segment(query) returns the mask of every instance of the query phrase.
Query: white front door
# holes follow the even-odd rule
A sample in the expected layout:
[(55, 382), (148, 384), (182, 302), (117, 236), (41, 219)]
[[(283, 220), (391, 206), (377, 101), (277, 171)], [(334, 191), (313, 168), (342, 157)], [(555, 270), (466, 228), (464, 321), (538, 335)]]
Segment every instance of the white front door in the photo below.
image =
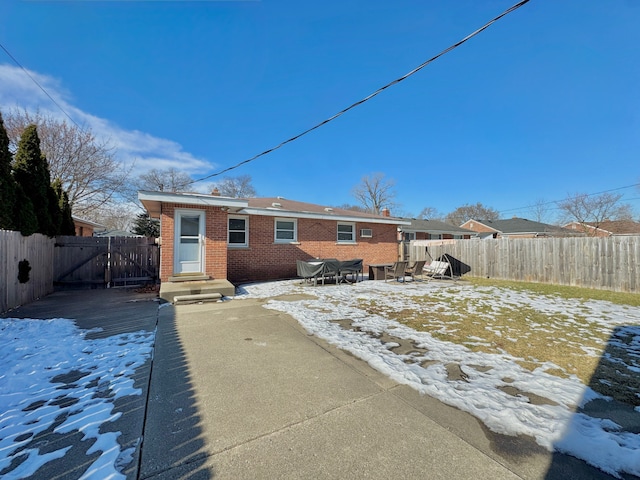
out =
[(183, 211), (176, 211), (175, 219), (174, 272), (177, 274), (192, 273), (203, 273), (204, 224), (204, 212), (200, 211), (187, 210)]

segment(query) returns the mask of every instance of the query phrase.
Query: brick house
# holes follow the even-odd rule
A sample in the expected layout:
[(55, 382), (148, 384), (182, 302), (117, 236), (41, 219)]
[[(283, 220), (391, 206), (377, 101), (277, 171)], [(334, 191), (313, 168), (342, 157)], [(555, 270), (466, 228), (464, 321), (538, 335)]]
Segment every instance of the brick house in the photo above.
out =
[(223, 280), (235, 283), (296, 277), (296, 260), (308, 260), (314, 258), (335, 258), (339, 260), (362, 258), (365, 270), (368, 264), (394, 262), (398, 257), (397, 229), (409, 222), (386, 215), (375, 215), (290, 200), (279, 197), (239, 199), (207, 194), (140, 191), (138, 197), (152, 218), (159, 218), (161, 223), (161, 256), (160, 277), (162, 284), (189, 279), (201, 281)]
[(78, 236), (90, 237), (93, 236), (96, 230), (102, 230), (106, 228), (104, 226), (88, 220), (73, 216), (72, 218), (75, 226), (75, 235)]
[(635, 236), (640, 235), (640, 223), (632, 220), (606, 220), (598, 223), (592, 222), (585, 222), (583, 223), (574, 221), (563, 226), (565, 228), (580, 232), (588, 236), (599, 237), (622, 236)]
[(404, 261), (409, 259), (409, 252), (410, 242), (416, 240), (434, 240), (467, 239), (478, 236), (476, 232), (463, 228), (454, 226), (438, 220), (416, 219), (404, 219), (410, 222), (410, 225), (398, 226), (398, 238), (402, 246), (401, 250)]
[(477, 220), (471, 219), (461, 225), (461, 227), (478, 233), (481, 238), (493, 237), (494, 238), (526, 238), (549, 237), (563, 237), (580, 235), (573, 231), (557, 226), (529, 220), (523, 218), (513, 217), (515, 218), (500, 220)]
[(410, 225), (398, 227), (399, 239), (406, 242), (413, 240), (452, 239), (469, 239), (478, 235), (477, 233), (468, 229), (454, 226), (438, 220), (416, 219), (404, 219), (410, 222)]

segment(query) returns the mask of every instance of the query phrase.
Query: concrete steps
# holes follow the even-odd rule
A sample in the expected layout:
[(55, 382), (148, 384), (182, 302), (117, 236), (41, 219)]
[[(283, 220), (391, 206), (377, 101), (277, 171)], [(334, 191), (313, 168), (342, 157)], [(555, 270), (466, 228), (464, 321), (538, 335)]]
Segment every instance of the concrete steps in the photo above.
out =
[(190, 303), (206, 301), (217, 301), (226, 296), (235, 296), (235, 287), (232, 283), (225, 279), (213, 279), (197, 277), (190, 278), (181, 276), (179, 281), (174, 281), (162, 282), (160, 288), (159, 296), (168, 302), (173, 303)]

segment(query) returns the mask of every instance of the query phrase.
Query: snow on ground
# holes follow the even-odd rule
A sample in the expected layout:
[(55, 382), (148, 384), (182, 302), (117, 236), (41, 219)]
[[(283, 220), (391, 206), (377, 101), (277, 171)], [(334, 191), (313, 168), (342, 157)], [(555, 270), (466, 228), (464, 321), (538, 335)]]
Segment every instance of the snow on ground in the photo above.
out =
[[(543, 362), (531, 372), (517, 364), (518, 359), (507, 354), (493, 354), (473, 352), (461, 345), (436, 339), (428, 333), (417, 331), (381, 315), (370, 314), (357, 306), (362, 303), (375, 302), (395, 311), (420, 308), (414, 298), (425, 294), (442, 299), (439, 307), (447, 309), (447, 299), (473, 298), (497, 309), (506, 303), (512, 308), (533, 308), (548, 315), (561, 314), (565, 322), (575, 322), (578, 317), (588, 319), (593, 328), (610, 331), (617, 326), (623, 326), (632, 337), (635, 359), (640, 351), (640, 308), (617, 305), (602, 301), (585, 301), (537, 296), (506, 289), (479, 287), (462, 283), (416, 282), (363, 282), (352, 285), (310, 286), (296, 280), (245, 285), (235, 298), (271, 298), (265, 307), (291, 314), (310, 333), (318, 336), (366, 361), (373, 367), (399, 382), (476, 416), (495, 432), (507, 435), (529, 435), (550, 451), (554, 450), (571, 454), (617, 477), (624, 472), (640, 476), (640, 434), (624, 431), (621, 426), (608, 419), (590, 417), (583, 413), (576, 413), (576, 409), (597, 398), (611, 401), (583, 384), (576, 376), (562, 378), (547, 372), (558, 367), (550, 362)], [(277, 296), (304, 293), (304, 299), (291, 301), (278, 300)], [(636, 365), (626, 367), (639, 372)], [(586, 350), (585, 355), (595, 354)]]
[(44, 454), (37, 445), (39, 436), (53, 428), (53, 434), (65, 434), (77, 431), (83, 433), (82, 441), (94, 439), (95, 443), (87, 450), (87, 456), (98, 451), (103, 452), (88, 469), (82, 478), (118, 479), (126, 477), (119, 471), (132, 461), (132, 449), (122, 450), (118, 442), (119, 432), (101, 432), (102, 425), (116, 420), (121, 415), (113, 410), (115, 399), (130, 395), (141, 395), (141, 390), (134, 388), (133, 372), (151, 357), (155, 333), (143, 331), (90, 340), (85, 335), (96, 330), (80, 330), (70, 319), (35, 320), (34, 319), (0, 319), (0, 438), (0, 473), (3, 478), (23, 478), (33, 474), (44, 464), (65, 455), (71, 447), (67, 446)]

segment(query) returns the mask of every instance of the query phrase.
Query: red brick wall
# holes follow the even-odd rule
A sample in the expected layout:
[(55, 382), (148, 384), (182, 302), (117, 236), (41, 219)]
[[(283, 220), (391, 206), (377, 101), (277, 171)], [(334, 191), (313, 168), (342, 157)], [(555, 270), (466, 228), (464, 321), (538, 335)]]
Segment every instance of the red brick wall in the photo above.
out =
[[(234, 282), (296, 277), (296, 260), (308, 260), (312, 258), (335, 258), (342, 260), (363, 258), (365, 266), (371, 263), (386, 263), (396, 261), (398, 257), (397, 230), (395, 225), (355, 223), (356, 244), (337, 244), (337, 222), (330, 220), (298, 219), (297, 231), (298, 237), (296, 244), (275, 244), (274, 239), (275, 217), (250, 216), (248, 224), (249, 234), (249, 246), (244, 248), (228, 248), (228, 279)], [(373, 238), (359, 238), (361, 228), (370, 228), (373, 233)]]
[[(226, 278), (227, 272), (227, 214), (218, 207), (209, 207), (204, 209), (205, 213), (205, 264), (204, 273), (213, 278)], [(163, 204), (161, 215), (161, 254), (160, 277), (161, 281), (167, 281), (174, 273), (174, 241), (175, 209), (193, 209), (193, 206), (177, 204)]]

